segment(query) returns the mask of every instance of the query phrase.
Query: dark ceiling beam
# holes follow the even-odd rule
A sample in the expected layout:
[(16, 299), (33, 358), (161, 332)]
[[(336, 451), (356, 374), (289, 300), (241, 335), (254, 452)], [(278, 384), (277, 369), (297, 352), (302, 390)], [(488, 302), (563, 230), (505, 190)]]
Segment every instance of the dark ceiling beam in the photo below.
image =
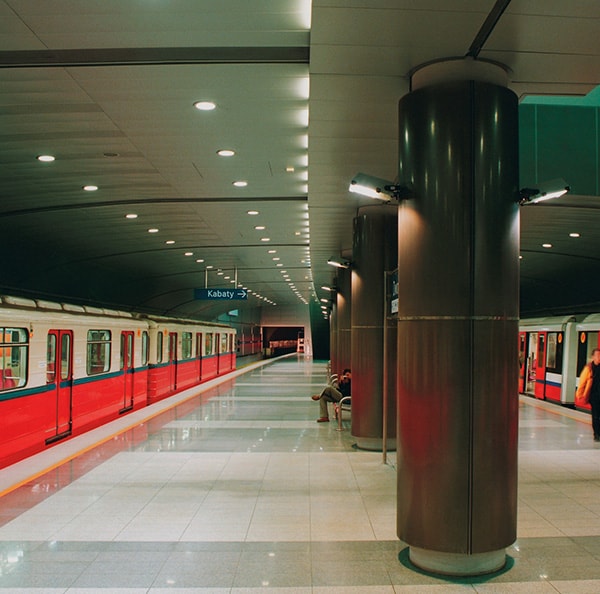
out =
[(247, 202), (255, 205), (264, 202), (274, 202), (279, 204), (289, 202), (307, 202), (308, 197), (305, 195), (290, 197), (215, 197), (181, 198), (143, 199), (132, 199), (96, 202), (69, 204), (57, 204), (31, 208), (0, 212), (0, 218), (4, 218), (49, 212), (81, 210), (87, 210), (93, 208), (100, 208), (129, 205), (146, 205), (198, 203), (234, 203)]
[(477, 58), (485, 43), (495, 27), (500, 18), (510, 3), (511, 0), (497, 0), (495, 4), (474, 39), (466, 55), (468, 57)]
[(116, 66), (180, 64), (309, 64), (310, 50), (308, 46), (282, 47), (203, 47), (127, 48), (44, 50), (0, 51), (0, 68)]

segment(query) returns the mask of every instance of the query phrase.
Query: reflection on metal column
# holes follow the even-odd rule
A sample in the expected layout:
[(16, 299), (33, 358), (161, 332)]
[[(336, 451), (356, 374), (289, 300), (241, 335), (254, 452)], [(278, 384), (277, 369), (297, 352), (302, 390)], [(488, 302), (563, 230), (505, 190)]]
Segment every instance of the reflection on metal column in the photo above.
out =
[(361, 207), (355, 221), (352, 277), (352, 434), (359, 448), (382, 451), (383, 429), (383, 386), (384, 356), (394, 363), (389, 364), (387, 410), (388, 427), (387, 434), (387, 449), (392, 450), (396, 448), (395, 430), (396, 406), (395, 397), (395, 374), (396, 346), (395, 335), (388, 340), (387, 352), (384, 352), (383, 306), (385, 291), (383, 279), (384, 270), (395, 269), (397, 261), (397, 205), (377, 205)]
[(465, 80), (437, 83), (415, 90), (400, 101), (400, 180), (414, 185), (414, 196), (400, 206), (398, 260), (399, 301), (398, 324), (398, 537), (409, 544), (411, 561), (425, 569), (441, 573), (469, 575), (494, 571), (505, 565), (505, 549), (516, 539), (518, 376), (518, 206), (515, 199), (518, 188), (517, 98), (510, 90), (495, 84)]

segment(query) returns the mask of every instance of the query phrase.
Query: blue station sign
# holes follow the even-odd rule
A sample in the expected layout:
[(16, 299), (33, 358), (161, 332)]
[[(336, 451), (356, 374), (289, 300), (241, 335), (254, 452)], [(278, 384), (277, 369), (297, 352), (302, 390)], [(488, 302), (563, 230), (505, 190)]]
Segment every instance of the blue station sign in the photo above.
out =
[(213, 288), (215, 289), (194, 289), (194, 298), (198, 300), (247, 300), (248, 294), (245, 289), (243, 289)]

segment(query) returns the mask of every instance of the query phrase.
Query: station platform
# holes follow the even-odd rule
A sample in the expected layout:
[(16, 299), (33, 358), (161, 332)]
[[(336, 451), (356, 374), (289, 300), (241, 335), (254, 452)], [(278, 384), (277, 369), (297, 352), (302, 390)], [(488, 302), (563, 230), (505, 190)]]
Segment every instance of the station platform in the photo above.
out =
[(257, 594), (388, 594), (459, 593), (588, 594), (600, 592), (600, 444), (593, 441), (589, 416), (524, 397), (520, 400), (518, 540), (507, 551), (507, 568), (495, 574), (476, 578), (447, 578), (426, 574), (409, 565), (405, 544), (396, 537), (395, 456), (355, 449), (347, 420), (339, 433), (336, 423), (316, 423), (319, 405), (309, 398), (324, 386), (327, 372), (325, 362), (314, 362), (297, 353), (247, 366), (223, 380), (213, 381), (62, 444), (0, 472), (0, 593), (73, 594)]

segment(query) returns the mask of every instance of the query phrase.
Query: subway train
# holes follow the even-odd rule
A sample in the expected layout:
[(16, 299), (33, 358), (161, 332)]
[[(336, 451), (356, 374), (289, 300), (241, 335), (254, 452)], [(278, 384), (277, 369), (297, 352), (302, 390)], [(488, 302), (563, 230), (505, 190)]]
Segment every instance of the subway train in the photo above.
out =
[(246, 354), (260, 348), (260, 341), (254, 333), (236, 340), (236, 329), (228, 325), (137, 314), (104, 309), (0, 295), (0, 413), (2, 420), (0, 439), (0, 469), (65, 439), (79, 434), (185, 389), (233, 371), (236, 367), (237, 351), (244, 350)]
[(600, 314), (589, 314), (521, 320), (519, 327), (519, 393), (583, 411), (590, 411), (589, 405), (581, 406), (575, 404), (575, 394), (578, 384), (578, 378), (585, 364), (590, 361), (592, 350), (600, 347)]

